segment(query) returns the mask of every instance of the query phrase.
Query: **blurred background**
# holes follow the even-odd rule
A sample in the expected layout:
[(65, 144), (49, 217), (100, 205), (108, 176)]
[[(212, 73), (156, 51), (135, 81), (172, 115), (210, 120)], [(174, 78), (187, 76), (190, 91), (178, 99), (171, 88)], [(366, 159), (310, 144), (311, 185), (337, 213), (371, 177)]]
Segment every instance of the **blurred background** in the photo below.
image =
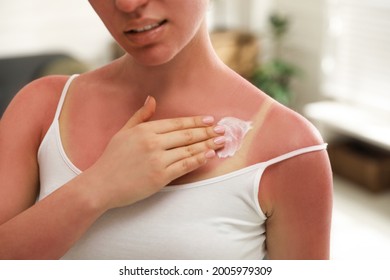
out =
[[(332, 259), (390, 259), (390, 67), (390, 0), (293, 0), (213, 0), (208, 14), (208, 18), (213, 45), (222, 59), (244, 77), (282, 103), (305, 116), (315, 124), (329, 144), (329, 151), (334, 174), (334, 216), (332, 230)], [(21, 86), (38, 77), (51, 74), (65, 74), (80, 73), (107, 63), (122, 53), (86, 1), (72, 0), (30, 0), (0, 1), (0, 116), (14, 95)]]

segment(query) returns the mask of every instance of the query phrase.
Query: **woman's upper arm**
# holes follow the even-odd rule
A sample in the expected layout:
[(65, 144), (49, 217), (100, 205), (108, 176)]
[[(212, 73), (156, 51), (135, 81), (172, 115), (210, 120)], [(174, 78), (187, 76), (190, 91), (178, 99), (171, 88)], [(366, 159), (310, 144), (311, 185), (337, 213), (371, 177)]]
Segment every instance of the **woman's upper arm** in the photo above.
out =
[(330, 235), (332, 204), (332, 179), (331, 170), (328, 157), (326, 151), (321, 151), (302, 155), (291, 159), (271, 167), (266, 171), (268, 179), (272, 178), (272, 188), (267, 189), (267, 195), (269, 210), (267, 224), (266, 241), (269, 259), (329, 259)]
[[(0, 224), (1, 224), (23, 211), (34, 203), (39, 190), (39, 182), (37, 156), (37, 151), (44, 133), (45, 127), (47, 128), (49, 120), (53, 118), (55, 107), (54, 105), (60, 96), (56, 93), (62, 78), (44, 78), (33, 82), (22, 89), (14, 98), (0, 121)], [(51, 88), (54, 92), (50, 94)]]

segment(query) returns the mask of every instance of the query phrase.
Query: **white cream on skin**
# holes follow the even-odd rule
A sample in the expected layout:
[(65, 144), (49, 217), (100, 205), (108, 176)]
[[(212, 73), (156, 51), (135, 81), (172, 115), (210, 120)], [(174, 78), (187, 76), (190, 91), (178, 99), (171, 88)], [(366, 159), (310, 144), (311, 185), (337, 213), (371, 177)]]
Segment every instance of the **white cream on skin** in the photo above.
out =
[(225, 128), (225, 134), (226, 140), (225, 145), (223, 149), (217, 151), (217, 156), (220, 158), (224, 158), (231, 157), (241, 148), (242, 142), (245, 136), (252, 128), (252, 122), (244, 121), (240, 119), (232, 117), (226, 117), (221, 119), (217, 124)]

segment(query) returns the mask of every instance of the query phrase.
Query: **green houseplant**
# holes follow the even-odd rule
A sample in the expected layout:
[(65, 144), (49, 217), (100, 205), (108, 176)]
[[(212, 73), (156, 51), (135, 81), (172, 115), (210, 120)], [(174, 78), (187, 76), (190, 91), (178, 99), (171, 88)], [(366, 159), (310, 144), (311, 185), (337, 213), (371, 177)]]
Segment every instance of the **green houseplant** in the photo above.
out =
[(274, 56), (268, 61), (258, 66), (255, 70), (250, 80), (253, 84), (261, 89), (276, 100), (286, 105), (289, 105), (292, 93), (290, 87), (291, 79), (299, 73), (298, 68), (281, 58), (282, 42), (289, 28), (289, 19), (286, 17), (277, 13), (273, 13), (269, 19), (269, 23), (272, 35)]

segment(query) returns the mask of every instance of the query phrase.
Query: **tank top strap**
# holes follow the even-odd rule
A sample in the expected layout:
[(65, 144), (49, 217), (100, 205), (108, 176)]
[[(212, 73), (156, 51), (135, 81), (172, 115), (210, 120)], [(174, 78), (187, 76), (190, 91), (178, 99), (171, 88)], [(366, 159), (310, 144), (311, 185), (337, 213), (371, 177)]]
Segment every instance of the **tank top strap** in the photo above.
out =
[(64, 102), (70, 86), (72, 82), (79, 74), (75, 74), (71, 76), (70, 77), (66, 83), (61, 94), (60, 100), (59, 100), (56, 111), (55, 116), (55, 120), (58, 120), (61, 113)]
[(294, 157), (300, 155), (316, 151), (326, 150), (328, 144), (324, 143), (325, 144), (316, 145), (298, 149), (279, 156), (269, 160), (264, 163), (266, 166), (267, 167), (272, 165), (283, 161)]

